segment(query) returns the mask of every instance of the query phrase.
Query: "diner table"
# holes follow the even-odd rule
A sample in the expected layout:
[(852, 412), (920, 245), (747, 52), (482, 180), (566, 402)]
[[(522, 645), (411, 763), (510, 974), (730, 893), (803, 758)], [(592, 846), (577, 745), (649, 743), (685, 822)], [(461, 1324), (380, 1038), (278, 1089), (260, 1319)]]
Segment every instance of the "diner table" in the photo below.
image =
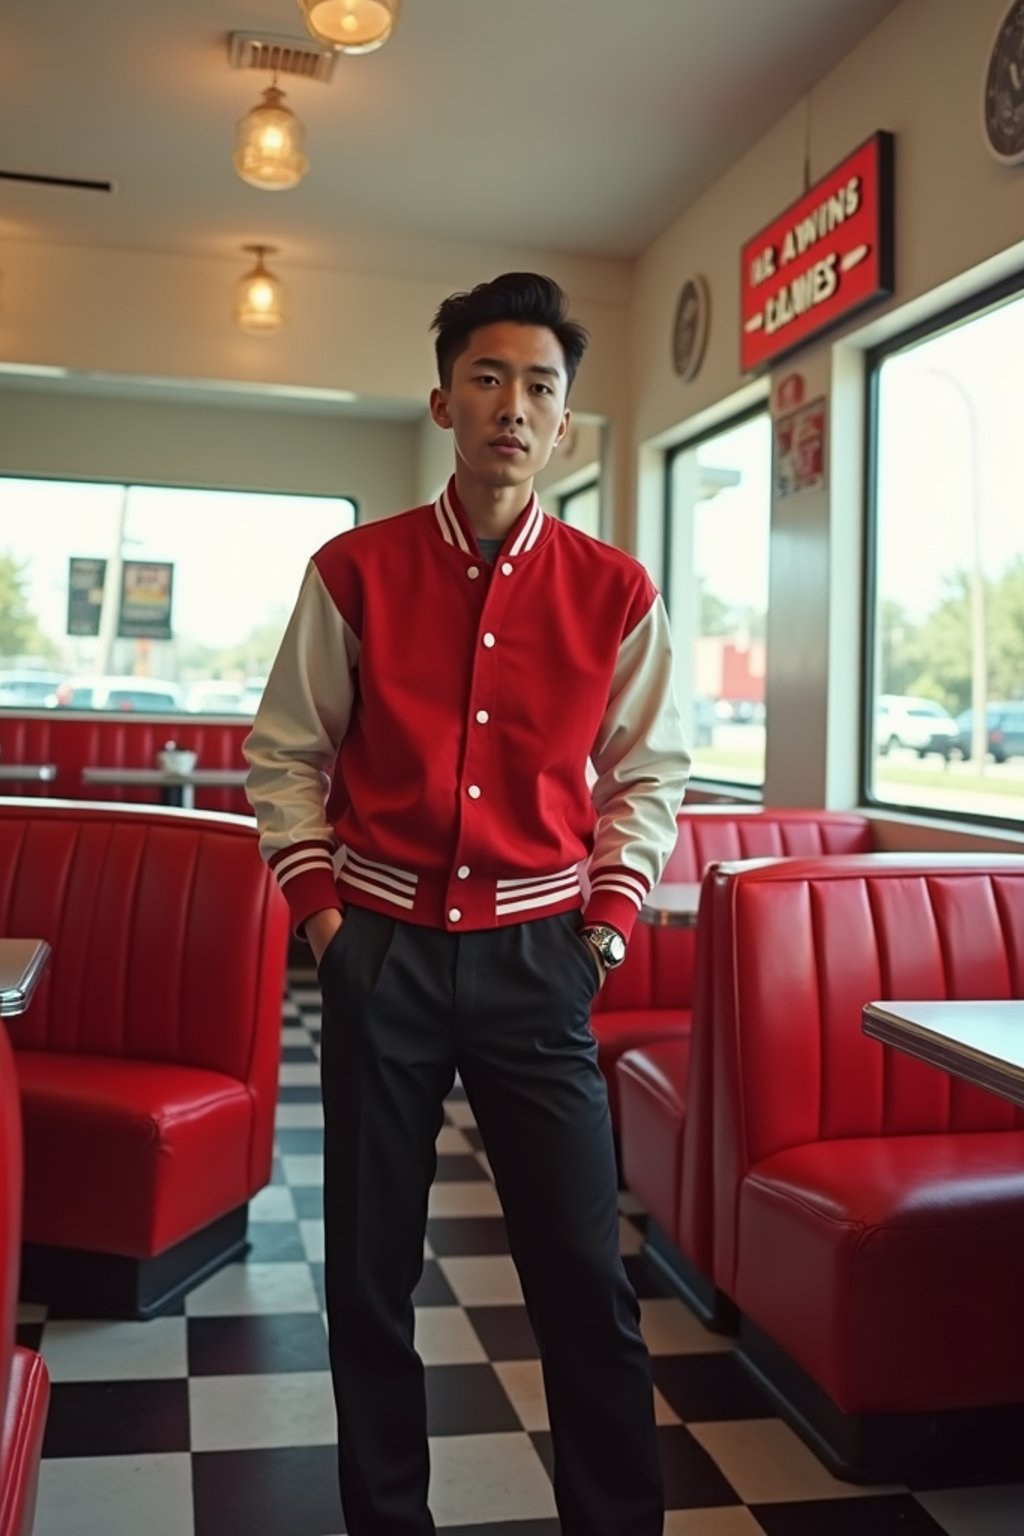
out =
[(862, 1011), (863, 1033), (1024, 1107), (1024, 1000), (939, 1000), (935, 1001), (878, 1001), (867, 1004)]
[(50, 957), (50, 945), (40, 938), (0, 938), (0, 1017), (10, 1017), (22, 1014), (28, 1005)]
[(663, 882), (652, 888), (641, 907), (640, 920), (652, 926), (658, 926), (692, 928), (696, 927), (701, 887), (701, 882)]
[(189, 809), (194, 808), (194, 790), (198, 787), (243, 787), (248, 775), (248, 769), (193, 769), (187, 772), (178, 772), (163, 768), (134, 768), (89, 766), (82, 769), (83, 783), (103, 784), (123, 786), (156, 786), (160, 788), (163, 803)]
[(57, 777), (57, 765), (52, 763), (38, 763), (34, 764), (6, 761), (0, 764), (0, 784), (7, 782), (52, 782)]

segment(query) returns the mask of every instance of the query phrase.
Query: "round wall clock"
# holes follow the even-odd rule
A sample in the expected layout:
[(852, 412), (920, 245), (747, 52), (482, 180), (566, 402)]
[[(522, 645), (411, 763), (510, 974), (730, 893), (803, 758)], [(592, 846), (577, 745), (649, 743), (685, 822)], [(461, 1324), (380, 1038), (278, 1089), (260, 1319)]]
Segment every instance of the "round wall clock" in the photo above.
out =
[(685, 281), (679, 297), (672, 330), (672, 354), (675, 371), (685, 381), (691, 381), (698, 375), (703, 359), (708, 337), (710, 318), (710, 295), (707, 281), (701, 276), (694, 276)]
[(1013, 0), (1002, 20), (993, 43), (986, 72), (982, 107), (985, 141), (990, 151), (1001, 164), (1010, 165), (1024, 164), (1024, 0)]

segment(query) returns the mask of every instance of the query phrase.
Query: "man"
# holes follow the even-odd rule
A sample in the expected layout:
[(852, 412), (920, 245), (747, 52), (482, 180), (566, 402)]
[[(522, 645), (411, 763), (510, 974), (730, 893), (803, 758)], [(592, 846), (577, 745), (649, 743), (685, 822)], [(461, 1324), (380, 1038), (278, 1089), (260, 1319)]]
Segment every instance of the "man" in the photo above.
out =
[[(508, 274), (444, 301), (434, 320), (439, 381), (429, 400), (433, 421), (454, 435), (455, 473), (435, 503), (342, 534), (314, 556), (245, 747), (262, 848), (315, 955), (323, 996), (326, 1284), (343, 1503), (349, 1536), (431, 1536), (423, 1366), (413, 1347), (414, 1307), (442, 1104), (458, 1070), (489, 1155), (543, 1368), (555, 1450), (555, 1494), (565, 1536), (659, 1536), (664, 1519), (649, 1370), (634, 1296), (619, 1258), (616, 1172), (608, 1108), (588, 1011), (607, 968), (620, 963), (640, 905), (671, 849), (688, 766), (672, 696), (670, 643), (664, 609), (643, 568), (626, 555), (544, 515), (532, 485), (570, 424), (566, 398), (588, 339), (553, 280), (532, 274)], [(589, 857), (589, 894), (581, 917), (580, 864)]]

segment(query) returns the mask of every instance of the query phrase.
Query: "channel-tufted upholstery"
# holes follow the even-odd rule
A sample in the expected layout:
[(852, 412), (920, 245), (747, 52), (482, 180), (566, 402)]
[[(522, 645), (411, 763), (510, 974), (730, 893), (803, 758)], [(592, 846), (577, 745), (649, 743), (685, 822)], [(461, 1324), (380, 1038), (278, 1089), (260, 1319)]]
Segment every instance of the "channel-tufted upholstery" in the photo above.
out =
[(49, 1397), (49, 1380), (45, 1363), (37, 1352), (15, 1345), (16, 1306), (19, 1269), (22, 1192), (22, 1136), (16, 1077), (12, 1054), (4, 1026), (0, 1022), (0, 1536), (30, 1536), (34, 1517), (39, 1465)]
[[(595, 1003), (591, 1022), (598, 1042), (600, 1063), (607, 1082), (613, 1125), (619, 1129), (619, 1084), (615, 1066), (624, 1051), (689, 1034), (692, 1015), (695, 962), (695, 930), (651, 927), (640, 921), (634, 928), (626, 962), (609, 976)], [(698, 882), (710, 862), (755, 857), (863, 852), (872, 848), (871, 822), (855, 813), (731, 806), (684, 807), (679, 816), (677, 842), (663, 876), (663, 881)]]
[(1019, 1323), (1024, 1291), (1024, 1110), (863, 1036), (862, 1006), (876, 999), (1001, 998), (1024, 997), (1024, 858), (890, 855), (715, 868), (706, 889), (714, 931), (714, 1279), (746, 1316), (810, 1377), (845, 1415), (918, 1412), (1024, 1402), (1024, 1332)]
[[(158, 718), (119, 714), (85, 714), (55, 709), (22, 715), (8, 709), (0, 710), (0, 761), (11, 763), (54, 763), (58, 770), (55, 782), (15, 781), (3, 785), (5, 793), (36, 797), (56, 797), (89, 801), (158, 804), (160, 788), (152, 786), (83, 783), (82, 767), (153, 768), (157, 754), (171, 738), (179, 747), (195, 750), (202, 769), (246, 769), (240, 746), (251, 726), (250, 720), (224, 721), (203, 720), (187, 714)], [(243, 788), (195, 788), (196, 808), (251, 815)]]
[(288, 918), (275, 883), (258, 856), (254, 828), (241, 818), (170, 810), (23, 800), (0, 802), (0, 933), (47, 938), (52, 947), (52, 961), (26, 1016), (11, 1021), (25, 1122), (25, 1240), (33, 1244), (148, 1260), (245, 1204), (270, 1176)]

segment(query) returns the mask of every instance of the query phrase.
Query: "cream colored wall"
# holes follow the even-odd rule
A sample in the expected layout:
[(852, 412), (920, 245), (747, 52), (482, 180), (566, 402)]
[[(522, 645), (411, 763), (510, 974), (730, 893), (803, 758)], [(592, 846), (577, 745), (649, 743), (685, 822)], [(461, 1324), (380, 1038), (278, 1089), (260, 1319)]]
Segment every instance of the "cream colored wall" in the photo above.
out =
[[(856, 796), (859, 693), (864, 348), (1011, 269), (1024, 269), (1024, 173), (999, 168), (982, 145), (980, 99), (985, 63), (1006, 0), (907, 0), (739, 162), (666, 230), (637, 263), (632, 314), (632, 464), (639, 467), (618, 524), (619, 541), (639, 548), (656, 547), (661, 490), (658, 456), (650, 446), (726, 416), (769, 384), (744, 378), (739, 369), (739, 251), (745, 241), (802, 193), (806, 132), (813, 181), (877, 130), (890, 130), (896, 139), (896, 293), (864, 321), (809, 346), (780, 368), (804, 373), (810, 397), (823, 392), (829, 402), (828, 484), (821, 493), (796, 496), (773, 505), (768, 643), (766, 801), (778, 804), (851, 804)], [(679, 288), (691, 273), (704, 273), (711, 287), (711, 329), (705, 362), (697, 381), (683, 385), (672, 372), (669, 340)]]
[(358, 420), (261, 409), (90, 398), (49, 392), (0, 390), (0, 475), (130, 480), (149, 483), (352, 496), (364, 521), (383, 516), (412, 504), (416, 498), (418, 429), (415, 424)]
[(375, 399), (426, 402), (435, 375), (429, 322), (443, 297), (510, 268), (547, 271), (567, 288), (574, 316), (591, 330), (591, 347), (574, 396), (576, 408), (603, 416), (620, 411), (626, 387), (621, 361), (628, 345), (630, 268), (625, 262), (494, 248), (453, 248), (448, 254), (450, 265), (431, 278), (292, 268), (282, 255), (273, 264), (289, 289), (289, 324), (273, 337), (255, 337), (241, 332), (231, 320), (232, 289), (246, 262), (130, 251), (11, 243), (3, 251), (5, 303), (0, 320), (0, 361), (62, 366), (77, 370), (186, 379), (241, 380), (350, 390)]

